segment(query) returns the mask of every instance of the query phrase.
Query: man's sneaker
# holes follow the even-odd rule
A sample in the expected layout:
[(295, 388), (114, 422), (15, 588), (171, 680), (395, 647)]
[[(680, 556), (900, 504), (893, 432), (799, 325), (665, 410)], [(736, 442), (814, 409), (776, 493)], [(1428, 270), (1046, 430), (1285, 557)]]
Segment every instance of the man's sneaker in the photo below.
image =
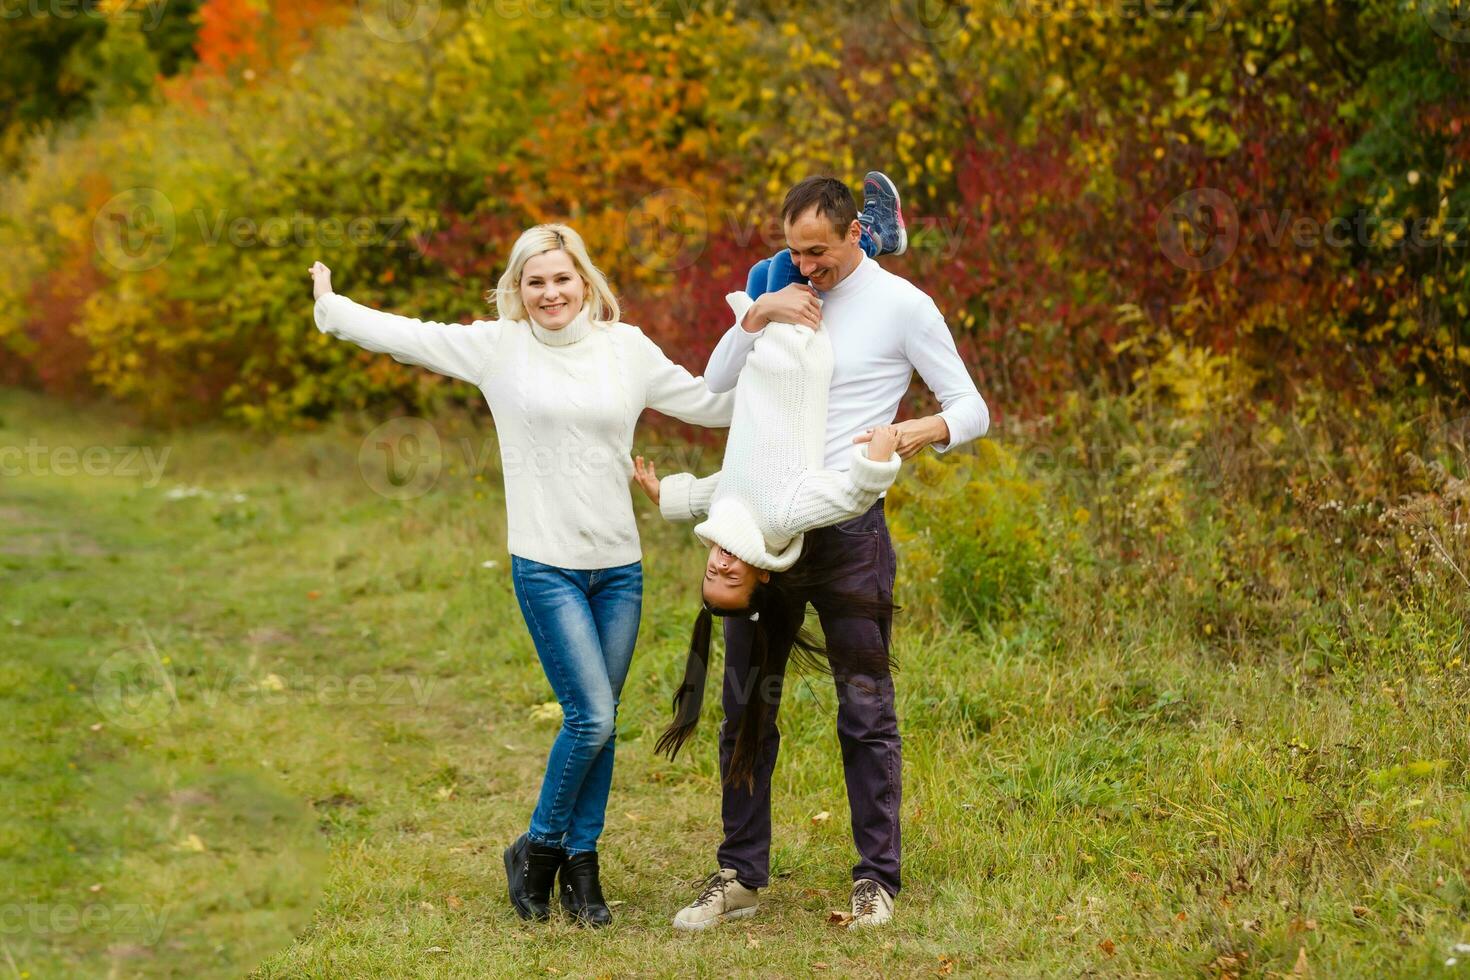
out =
[(748, 917), (757, 911), (757, 890), (745, 887), (736, 880), (736, 873), (733, 869), (723, 868), (710, 876), (704, 883), (699, 897), (690, 905), (680, 911), (673, 921), (674, 929), (682, 931), (699, 931), (728, 920)]
[(864, 181), (864, 206), (859, 219), (860, 223), (878, 242), (878, 255), (903, 255), (907, 248), (908, 240), (898, 191), (892, 180), (883, 172), (873, 171), (867, 174)]
[(894, 905), (893, 899), (886, 890), (875, 881), (868, 879), (859, 879), (854, 885), (851, 896), (851, 907), (852, 919), (848, 926), (849, 930), (886, 924), (892, 919)]

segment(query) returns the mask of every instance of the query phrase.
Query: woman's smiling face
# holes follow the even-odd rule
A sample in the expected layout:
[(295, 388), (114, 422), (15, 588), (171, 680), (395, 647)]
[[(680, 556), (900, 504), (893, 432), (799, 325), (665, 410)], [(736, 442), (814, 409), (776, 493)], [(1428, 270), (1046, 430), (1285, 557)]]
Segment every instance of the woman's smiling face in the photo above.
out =
[(571, 258), (565, 251), (558, 249), (538, 254), (525, 262), (520, 281), (520, 296), (527, 312), (539, 325), (548, 330), (557, 330), (567, 325), (582, 309), (585, 296), (586, 284), (576, 269)]
[(702, 593), (704, 601), (721, 610), (736, 610), (746, 608), (758, 582), (770, 581), (770, 573), (749, 564), (718, 545), (712, 545), (703, 580)]

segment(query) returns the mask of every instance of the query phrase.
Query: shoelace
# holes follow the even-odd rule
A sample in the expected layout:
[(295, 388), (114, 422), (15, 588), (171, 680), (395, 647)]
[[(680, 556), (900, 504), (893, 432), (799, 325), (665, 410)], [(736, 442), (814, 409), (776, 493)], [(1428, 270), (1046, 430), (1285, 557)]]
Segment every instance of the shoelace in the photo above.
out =
[(729, 882), (717, 871), (705, 880), (702, 893), (694, 903), (694, 907), (702, 907), (713, 901), (716, 896), (722, 896)]
[(858, 886), (853, 896), (856, 904), (855, 918), (875, 914), (878, 906), (877, 886), (871, 883), (866, 882)]

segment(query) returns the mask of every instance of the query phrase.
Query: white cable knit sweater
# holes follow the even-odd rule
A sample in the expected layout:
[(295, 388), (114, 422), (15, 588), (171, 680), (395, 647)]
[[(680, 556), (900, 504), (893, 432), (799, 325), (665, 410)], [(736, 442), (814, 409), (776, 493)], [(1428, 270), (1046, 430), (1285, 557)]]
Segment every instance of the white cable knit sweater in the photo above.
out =
[(479, 387), (491, 410), (498, 437), (504, 479), (510, 554), (549, 565), (581, 570), (617, 567), (641, 560), (641, 548), (630, 492), (632, 435), (643, 409), (651, 408), (693, 424), (719, 428), (729, 424), (736, 395), (711, 393), (704, 382), (673, 362), (634, 325), (593, 323), (584, 312), (560, 330), (547, 330), (533, 321), (477, 321), (469, 325), (428, 322), (370, 309), (340, 295), (328, 294), (315, 301), (314, 318), (320, 331)]
[[(669, 520), (689, 520), (708, 515), (693, 531), (706, 546), (718, 544), (755, 567), (775, 571), (788, 570), (800, 556), (805, 531), (841, 522), (864, 513), (893, 482), (901, 464), (898, 454), (881, 463), (868, 458), (865, 446), (853, 446), (850, 470), (823, 469), (828, 394), (833, 368), (833, 353), (827, 330), (771, 322), (751, 349), (735, 388), (735, 407), (721, 472), (699, 479), (686, 472), (660, 480), (660, 511)], [(742, 291), (727, 296), (738, 324), (753, 301)]]

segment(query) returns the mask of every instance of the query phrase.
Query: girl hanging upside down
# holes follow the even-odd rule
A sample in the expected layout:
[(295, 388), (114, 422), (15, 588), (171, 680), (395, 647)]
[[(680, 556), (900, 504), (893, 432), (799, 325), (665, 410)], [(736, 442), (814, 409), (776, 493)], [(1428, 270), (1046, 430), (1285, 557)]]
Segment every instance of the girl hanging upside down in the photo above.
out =
[[(702, 606), (695, 624), (684, 680), (675, 696), (675, 719), (657, 746), (672, 757), (692, 733), (699, 714), (708, 660), (712, 616), (743, 616), (753, 621), (757, 645), (750, 684), (762, 684), (769, 667), (793, 652), (806, 666), (826, 667), (823, 645), (802, 629), (806, 603), (792, 601), (791, 595), (806, 594), (832, 572), (822, 560), (800, 562), (805, 531), (844, 522), (866, 513), (894, 481), (900, 466), (897, 426), (878, 426), (867, 444), (854, 446), (848, 471), (823, 467), (828, 397), (833, 368), (833, 349), (825, 328), (772, 321), (755, 342), (736, 384), (734, 412), (721, 471), (702, 478), (684, 472), (659, 479), (652, 463), (635, 458), (635, 479), (668, 520), (700, 520), (693, 533), (710, 552), (701, 583)], [(730, 778), (749, 780), (762, 713), (758, 696), (742, 717)], [(854, 594), (841, 600), (842, 609), (853, 616), (892, 613), (892, 605)], [(870, 651), (843, 651), (846, 670), (888, 667), (882, 649)], [(747, 292), (726, 296), (739, 323), (754, 301)], [(752, 289), (780, 263), (779, 257), (759, 262), (748, 279)]]

